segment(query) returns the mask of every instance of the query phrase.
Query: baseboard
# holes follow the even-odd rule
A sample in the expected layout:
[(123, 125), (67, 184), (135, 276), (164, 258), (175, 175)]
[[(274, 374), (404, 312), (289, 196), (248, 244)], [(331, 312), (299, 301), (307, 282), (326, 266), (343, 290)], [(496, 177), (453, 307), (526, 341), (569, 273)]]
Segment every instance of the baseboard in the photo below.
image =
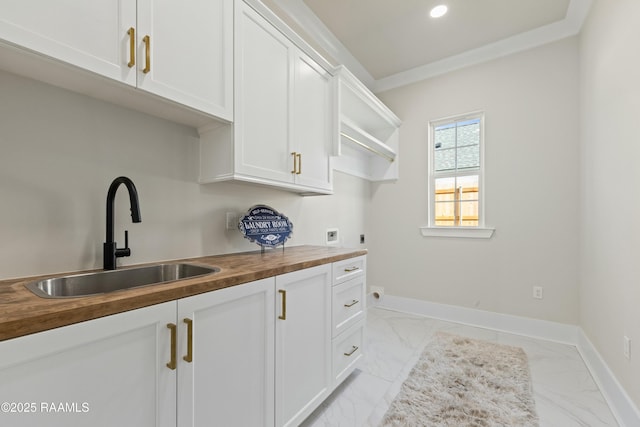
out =
[(384, 295), (381, 299), (373, 301), (369, 298), (370, 305), (392, 310), (421, 315), (442, 320), (478, 327), (572, 345), (576, 347), (618, 422), (621, 427), (640, 426), (640, 412), (583, 331), (579, 326), (541, 320), (437, 303), (414, 299), (389, 295)]
[(504, 314), (469, 308), (461, 307), (390, 295), (384, 295), (382, 300), (378, 305), (384, 308), (422, 315), (437, 319), (521, 335), (573, 345), (577, 344), (578, 330), (577, 326)]
[(584, 361), (615, 416), (620, 426), (640, 426), (640, 412), (599, 353), (581, 328), (576, 346)]

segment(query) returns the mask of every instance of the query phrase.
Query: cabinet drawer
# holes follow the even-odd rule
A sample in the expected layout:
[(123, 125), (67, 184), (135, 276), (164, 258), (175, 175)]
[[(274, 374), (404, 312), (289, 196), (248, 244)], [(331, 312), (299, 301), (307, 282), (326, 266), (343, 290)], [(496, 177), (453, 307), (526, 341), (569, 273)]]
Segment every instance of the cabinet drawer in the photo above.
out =
[(365, 277), (361, 276), (340, 284), (332, 288), (332, 336), (336, 337), (355, 323), (364, 317), (365, 309)]
[(357, 364), (363, 357), (364, 331), (364, 320), (356, 324), (342, 335), (333, 340), (333, 376), (335, 385), (341, 383), (356, 368)]
[(366, 256), (361, 256), (359, 257), (351, 258), (333, 263), (333, 285), (335, 285), (365, 274), (366, 270)]

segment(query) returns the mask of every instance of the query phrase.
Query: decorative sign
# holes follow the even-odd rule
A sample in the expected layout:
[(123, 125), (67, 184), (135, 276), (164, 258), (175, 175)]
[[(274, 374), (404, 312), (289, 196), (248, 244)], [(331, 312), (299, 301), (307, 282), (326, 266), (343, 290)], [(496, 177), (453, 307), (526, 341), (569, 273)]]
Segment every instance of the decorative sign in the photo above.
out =
[(275, 247), (280, 245), (284, 245), (285, 241), (289, 238), (292, 233), (293, 225), (287, 217), (268, 206), (262, 205), (256, 205), (249, 209), (246, 215), (239, 220), (239, 228), (245, 237), (251, 241), (256, 243), (262, 247)]

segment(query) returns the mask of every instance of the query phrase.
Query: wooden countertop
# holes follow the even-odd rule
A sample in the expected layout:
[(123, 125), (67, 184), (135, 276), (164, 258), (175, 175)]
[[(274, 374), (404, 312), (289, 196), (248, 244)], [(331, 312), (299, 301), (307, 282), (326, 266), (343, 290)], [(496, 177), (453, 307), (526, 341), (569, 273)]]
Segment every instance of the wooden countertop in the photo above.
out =
[(334, 262), (366, 254), (367, 250), (334, 248), (318, 246), (295, 246), (267, 251), (263, 254), (259, 251), (169, 261), (170, 263), (179, 262), (189, 262), (219, 267), (221, 271), (215, 274), (172, 282), (118, 291), (100, 295), (61, 299), (42, 298), (34, 294), (25, 287), (26, 283), (55, 276), (50, 275), (0, 281), (0, 341), (148, 306), (245, 283), (294, 271)]

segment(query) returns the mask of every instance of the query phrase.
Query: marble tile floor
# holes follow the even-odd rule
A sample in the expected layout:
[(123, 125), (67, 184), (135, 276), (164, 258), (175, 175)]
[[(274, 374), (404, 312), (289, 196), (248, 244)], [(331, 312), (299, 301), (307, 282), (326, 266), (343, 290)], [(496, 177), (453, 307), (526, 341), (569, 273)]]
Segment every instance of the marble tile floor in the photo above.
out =
[(531, 338), (373, 307), (368, 309), (367, 318), (366, 355), (360, 369), (355, 371), (323, 404), (302, 423), (302, 427), (343, 427), (378, 426), (384, 415), (425, 346), (436, 331), (441, 330), (461, 335), (520, 347), (524, 349), (529, 359), (536, 405), (541, 427), (562, 427), (583, 426), (594, 427), (618, 425), (614, 417), (577, 350), (574, 346)]

